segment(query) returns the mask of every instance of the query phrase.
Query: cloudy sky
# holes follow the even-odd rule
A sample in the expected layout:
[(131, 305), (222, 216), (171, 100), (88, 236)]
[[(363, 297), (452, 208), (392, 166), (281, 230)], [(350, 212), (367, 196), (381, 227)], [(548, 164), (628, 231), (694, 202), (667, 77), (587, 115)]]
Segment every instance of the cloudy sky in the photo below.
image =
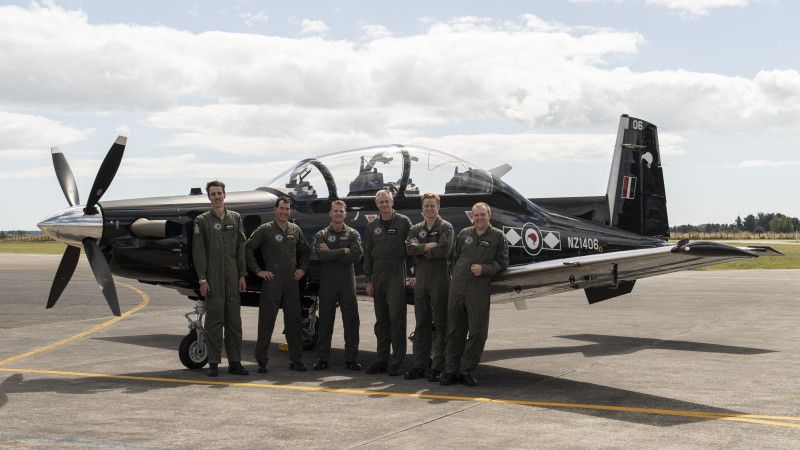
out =
[(515, 168), (504, 178), (529, 197), (603, 195), (620, 113), (643, 118), (659, 126), (671, 224), (732, 221), (737, 215), (765, 211), (800, 216), (800, 51), (799, 4), (788, 0), (679, 0), (425, 1), (191, 2), (79, 0), (51, 2), (0, 2), (0, 182), (2, 187), (0, 229), (31, 229), (48, 214), (67, 205), (53, 172), (49, 147), (58, 145), (69, 159), (84, 200), (102, 159), (118, 133), (129, 137), (123, 165), (104, 199), (182, 194), (212, 178), (223, 178), (231, 191), (254, 189), (293, 160), (346, 149), (388, 143), (419, 144), (457, 154), (486, 169), (507, 162)]

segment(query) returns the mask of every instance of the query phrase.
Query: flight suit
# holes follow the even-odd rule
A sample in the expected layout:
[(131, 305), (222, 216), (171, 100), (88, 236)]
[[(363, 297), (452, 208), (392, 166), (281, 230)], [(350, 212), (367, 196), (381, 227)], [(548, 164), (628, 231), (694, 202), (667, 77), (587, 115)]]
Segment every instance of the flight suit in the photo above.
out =
[(205, 301), (206, 312), (204, 329), (205, 343), (209, 363), (220, 363), (224, 329), (224, 345), (229, 362), (241, 362), (242, 329), (240, 312), (241, 304), (239, 289), (239, 279), (247, 274), (244, 255), (245, 239), (239, 214), (226, 209), (222, 219), (210, 210), (196, 217), (192, 245), (193, 262), (198, 278), (207, 281), (209, 288)]
[[(453, 251), (453, 271), (449, 288), (448, 309), (448, 326), (446, 342), (446, 373), (451, 374), (472, 372), (478, 365), (488, 334), (491, 278), (504, 270), (509, 266), (508, 245), (502, 231), (491, 226), (483, 235), (479, 235), (473, 226), (463, 229), (458, 236)], [(482, 275), (477, 277), (472, 274), (471, 269), (472, 264), (482, 264)]]
[[(406, 252), (405, 243), (411, 224), (408, 217), (393, 211), (391, 220), (383, 221), (379, 216), (367, 225), (364, 238), (364, 271), (366, 282), (373, 282), (373, 296), (376, 321), (374, 329), (377, 340), (377, 362), (398, 367), (402, 366), (406, 351), (406, 319), (407, 309), (405, 299), (406, 261)], [(390, 359), (390, 344), (393, 351)]]
[[(413, 349), (414, 356), (413, 369), (427, 370), (429, 361), (433, 358), (430, 368), (432, 372), (441, 372), (444, 368), (444, 352), (447, 324), (448, 290), (450, 279), (448, 260), (453, 245), (454, 235), (453, 226), (438, 216), (431, 228), (427, 228), (424, 220), (411, 228), (408, 237), (409, 241), (414, 238), (420, 243), (417, 245), (406, 243), (407, 254), (414, 257), (416, 283), (414, 291), (414, 308), (416, 320)], [(437, 246), (424, 253), (425, 243), (437, 242)]]
[(268, 350), (273, 332), (278, 309), (283, 308), (285, 332), (288, 345), (290, 362), (300, 363), (302, 355), (302, 329), (301, 320), (302, 308), (300, 299), (298, 282), (294, 278), (294, 272), (298, 269), (306, 270), (309, 262), (309, 245), (300, 227), (288, 221), (285, 231), (280, 228), (275, 220), (261, 225), (256, 229), (247, 241), (245, 252), (248, 269), (254, 273), (261, 271), (254, 254), (256, 250), (261, 252), (265, 265), (263, 269), (274, 274), (273, 280), (263, 279), (259, 304), (258, 336), (255, 351), (256, 362), (265, 365), (268, 359)]
[[(359, 233), (354, 229), (345, 225), (342, 231), (337, 232), (330, 226), (319, 231), (314, 238), (313, 247), (321, 263), (321, 277), (319, 289), (319, 326), (316, 347), (319, 360), (328, 362), (330, 351), (337, 301), (341, 310), (345, 344), (345, 362), (355, 361), (358, 353), (360, 320), (358, 313), (355, 282), (354, 264), (360, 261), (363, 254)], [(318, 247), (324, 243), (329, 250), (322, 250)], [(348, 254), (343, 251), (347, 248), (351, 249)]]

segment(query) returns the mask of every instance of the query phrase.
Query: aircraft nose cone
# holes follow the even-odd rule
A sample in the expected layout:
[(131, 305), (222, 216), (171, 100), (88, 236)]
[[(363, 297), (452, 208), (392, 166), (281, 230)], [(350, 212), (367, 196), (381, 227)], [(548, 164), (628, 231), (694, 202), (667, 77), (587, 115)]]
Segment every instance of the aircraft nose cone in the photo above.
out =
[(102, 237), (103, 225), (103, 221), (102, 214), (86, 215), (81, 207), (76, 206), (55, 212), (36, 225), (46, 234), (54, 239), (76, 247), (83, 247), (82, 241), (87, 238), (91, 238), (99, 242)]

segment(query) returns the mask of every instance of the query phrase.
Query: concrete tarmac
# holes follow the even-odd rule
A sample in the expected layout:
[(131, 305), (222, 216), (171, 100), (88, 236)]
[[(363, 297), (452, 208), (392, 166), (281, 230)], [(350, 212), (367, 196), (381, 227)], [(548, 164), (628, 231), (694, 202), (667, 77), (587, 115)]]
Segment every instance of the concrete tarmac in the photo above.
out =
[[(253, 372), (247, 378), (227, 375), (225, 361), (216, 380), (182, 367), (176, 349), (188, 326), (183, 316), (193, 304), (173, 291), (120, 278), (116, 280), (122, 311), (137, 310), (115, 323), (83, 258), (55, 309), (44, 308), (59, 256), (1, 254), (0, 259), (0, 448), (61, 448), (322, 447), (331, 448), (508, 447), (667, 447), (800, 448), (800, 307), (800, 270), (683, 272), (639, 281), (630, 295), (589, 306), (582, 292), (534, 299), (523, 312), (508, 304), (492, 306), (488, 344), (476, 374), (480, 387), (440, 386), (431, 382), (345, 371), (341, 322), (337, 316), (330, 371), (289, 372), (287, 353), (278, 349), (282, 318), (278, 318), (268, 374), (256, 374), (252, 356), (256, 337), (257, 309), (243, 308), (245, 365)], [(370, 302), (360, 302), (362, 363), (368, 363), (375, 356), (374, 313)], [(312, 350), (303, 356), (309, 367), (316, 359)], [(413, 309), (409, 307), (409, 333), (413, 328)]]

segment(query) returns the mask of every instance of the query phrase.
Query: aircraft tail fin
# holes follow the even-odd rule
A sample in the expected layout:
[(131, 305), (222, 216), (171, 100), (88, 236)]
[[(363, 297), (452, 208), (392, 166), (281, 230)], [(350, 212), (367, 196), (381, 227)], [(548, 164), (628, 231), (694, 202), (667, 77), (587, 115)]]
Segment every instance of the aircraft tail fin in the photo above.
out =
[(643, 235), (665, 238), (669, 238), (669, 228), (664, 184), (656, 126), (646, 121), (626, 115), (622, 115), (620, 121), (606, 196), (608, 203), (611, 226)]

